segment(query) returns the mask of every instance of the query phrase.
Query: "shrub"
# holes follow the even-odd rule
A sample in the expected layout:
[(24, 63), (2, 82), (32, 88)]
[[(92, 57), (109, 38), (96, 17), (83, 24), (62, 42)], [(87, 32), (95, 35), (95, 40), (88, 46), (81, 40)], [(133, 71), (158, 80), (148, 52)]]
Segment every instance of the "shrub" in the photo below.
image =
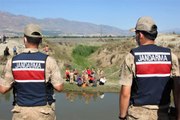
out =
[(81, 56), (86, 57), (95, 52), (98, 48), (97, 46), (87, 46), (83, 45), (79, 45), (75, 47), (75, 50), (74, 48), (72, 53), (73, 55), (77, 55)]
[(91, 62), (89, 61), (88, 61), (87, 57), (89, 56), (97, 50), (99, 48), (96, 46), (91, 46), (79, 45), (75, 47), (72, 52), (72, 56), (74, 60), (75, 64), (76, 64), (83, 67), (84, 68), (91, 66), (92, 66)]

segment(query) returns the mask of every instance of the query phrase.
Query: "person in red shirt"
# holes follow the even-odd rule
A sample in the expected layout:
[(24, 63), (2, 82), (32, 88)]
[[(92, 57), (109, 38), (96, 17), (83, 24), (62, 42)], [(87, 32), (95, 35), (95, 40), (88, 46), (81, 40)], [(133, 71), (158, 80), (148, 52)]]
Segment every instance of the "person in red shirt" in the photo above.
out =
[(66, 78), (66, 81), (69, 81), (70, 79), (70, 72), (69, 68), (66, 68), (65, 74)]

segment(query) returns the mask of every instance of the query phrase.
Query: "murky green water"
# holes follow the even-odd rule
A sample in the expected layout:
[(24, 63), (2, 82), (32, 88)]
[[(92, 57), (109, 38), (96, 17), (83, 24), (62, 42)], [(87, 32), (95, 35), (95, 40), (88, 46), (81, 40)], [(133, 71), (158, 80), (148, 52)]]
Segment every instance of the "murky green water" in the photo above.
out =
[[(84, 93), (76, 93), (70, 92), (72, 93), (56, 93), (56, 112), (57, 120), (117, 120), (118, 112), (118, 97), (119, 97), (117, 93), (96, 93), (92, 94)], [(12, 108), (12, 95), (5, 94), (7, 95), (0, 95), (0, 120), (11, 120), (12, 115), (10, 111)]]

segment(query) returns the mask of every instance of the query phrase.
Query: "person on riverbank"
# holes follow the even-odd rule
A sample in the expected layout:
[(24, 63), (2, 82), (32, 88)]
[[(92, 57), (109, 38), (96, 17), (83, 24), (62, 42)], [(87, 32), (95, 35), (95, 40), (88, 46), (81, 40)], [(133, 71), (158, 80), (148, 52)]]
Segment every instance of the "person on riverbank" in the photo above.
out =
[(106, 78), (105, 77), (101, 77), (99, 81), (99, 85), (104, 85), (106, 81)]
[(71, 69), (69, 74), (70, 78), (70, 84), (73, 84), (74, 82), (74, 71), (72, 70)]
[(120, 75), (121, 76), (120, 81), (121, 88), (119, 96), (119, 119), (124, 120), (128, 119), (129, 120), (169, 120), (168, 115), (168, 110), (170, 103), (170, 94), (172, 87), (172, 79), (177, 82), (179, 75), (179, 66), (177, 56), (171, 52), (171, 50), (167, 48), (158, 46), (154, 44), (156, 38), (158, 34), (157, 27), (154, 21), (151, 17), (142, 17), (138, 19), (136, 26), (134, 30), (136, 35), (136, 41), (139, 47), (132, 49), (130, 53), (126, 56), (123, 64), (121, 68)]
[(3, 34), (2, 40), (4, 44), (7, 43), (6, 38), (5, 34), (4, 36)]
[(71, 81), (70, 80), (70, 72), (69, 68), (66, 68), (65, 73), (65, 77), (67, 82)]
[(43, 49), (44, 52), (48, 55), (49, 55), (49, 47), (50, 46), (46, 45), (45, 46)]
[(10, 55), (9, 51), (9, 47), (7, 45), (4, 51), (4, 57), (6, 57)]
[(13, 48), (13, 54), (14, 56), (17, 55), (17, 49), (15, 45)]
[(22, 53), (15, 56), (11, 59), (9, 59), (5, 67), (5, 74), (3, 79), (0, 79), (0, 93), (5, 93), (13, 89), (14, 99), (13, 103), (14, 107), (12, 110), (13, 114), (12, 119), (15, 120), (56, 120), (55, 109), (55, 100), (53, 96), (54, 94), (54, 89), (60, 93), (63, 89), (63, 80), (60, 73), (58, 66), (55, 59), (43, 53), (39, 52), (38, 48), (40, 43), (42, 42), (42, 36), (41, 31), (39, 26), (35, 24), (28, 24), (24, 30), (24, 43), (26, 48)]

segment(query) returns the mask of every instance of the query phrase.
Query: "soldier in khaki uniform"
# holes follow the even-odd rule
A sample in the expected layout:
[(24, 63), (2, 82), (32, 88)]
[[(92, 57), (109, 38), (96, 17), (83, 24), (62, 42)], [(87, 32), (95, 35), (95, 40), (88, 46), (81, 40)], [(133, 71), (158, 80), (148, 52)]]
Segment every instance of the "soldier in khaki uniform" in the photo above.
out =
[(170, 102), (170, 94), (172, 87), (172, 79), (177, 82), (179, 75), (179, 66), (177, 57), (167, 48), (161, 47), (154, 44), (154, 41), (157, 36), (158, 32), (157, 31), (157, 27), (151, 17), (142, 17), (138, 19), (135, 29), (136, 35), (136, 40), (139, 46), (139, 47), (132, 49), (130, 53), (126, 56), (123, 64), (121, 68), (120, 75), (121, 77), (119, 82), (121, 86), (119, 102), (119, 119), (122, 120), (169, 120), (168, 114), (168, 110)]
[(63, 80), (60, 73), (58, 66), (55, 60), (51, 57), (38, 51), (38, 47), (42, 40), (42, 36), (41, 31), (38, 25), (30, 24), (25, 27), (24, 38), (25, 50), (21, 53), (9, 60), (8, 61), (5, 67), (5, 75), (3, 79), (0, 79), (0, 93), (5, 93), (12, 89), (14, 94), (14, 107), (12, 110), (13, 115), (12, 119), (15, 120), (56, 120), (55, 111), (55, 100), (53, 97), (54, 89), (59, 92), (63, 90)]

